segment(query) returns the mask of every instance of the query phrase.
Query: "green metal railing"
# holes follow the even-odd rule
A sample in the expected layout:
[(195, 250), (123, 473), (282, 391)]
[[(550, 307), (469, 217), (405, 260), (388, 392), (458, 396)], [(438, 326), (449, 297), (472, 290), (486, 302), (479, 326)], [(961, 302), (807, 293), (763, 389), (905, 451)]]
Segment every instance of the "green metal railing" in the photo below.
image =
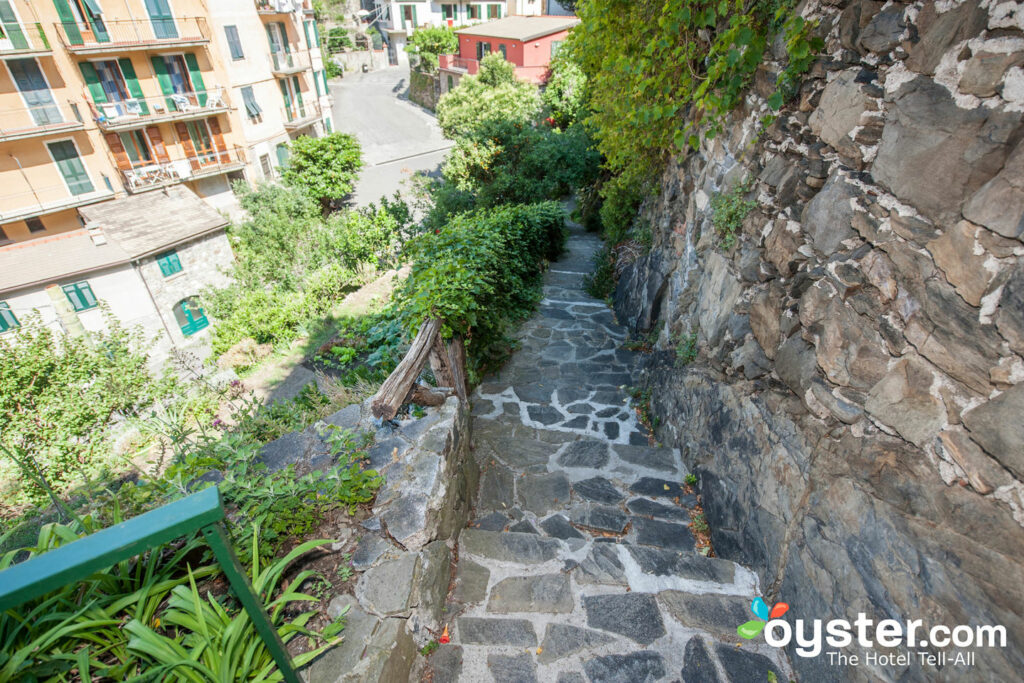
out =
[(249, 581), (231, 545), (223, 524), (225, 514), (218, 487), (211, 487), (194, 494), (30, 559), (0, 572), (0, 612), (6, 611), (141, 553), (197, 531), (202, 532), (235, 593), (269, 651), (287, 683), (301, 683), (284, 645)]

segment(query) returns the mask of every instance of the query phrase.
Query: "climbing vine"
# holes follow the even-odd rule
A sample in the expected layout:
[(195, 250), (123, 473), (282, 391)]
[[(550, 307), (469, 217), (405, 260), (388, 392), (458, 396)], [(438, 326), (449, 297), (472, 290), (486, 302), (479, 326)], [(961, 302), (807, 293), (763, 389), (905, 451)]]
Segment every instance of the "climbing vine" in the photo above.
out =
[(798, 16), (789, 0), (580, 0), (577, 10), (581, 21), (569, 37), (570, 50), (586, 75), (591, 109), (587, 122), (593, 127), (600, 151), (606, 156), (608, 168), (619, 177), (605, 187), (606, 198), (634, 189), (652, 179), (672, 151), (698, 145), (702, 134), (710, 139), (722, 131), (725, 115), (740, 102), (773, 38), (782, 33), (789, 60), (768, 103), (777, 110), (795, 90), (796, 77), (808, 68), (816, 52), (822, 48), (821, 38), (811, 35), (815, 25)]

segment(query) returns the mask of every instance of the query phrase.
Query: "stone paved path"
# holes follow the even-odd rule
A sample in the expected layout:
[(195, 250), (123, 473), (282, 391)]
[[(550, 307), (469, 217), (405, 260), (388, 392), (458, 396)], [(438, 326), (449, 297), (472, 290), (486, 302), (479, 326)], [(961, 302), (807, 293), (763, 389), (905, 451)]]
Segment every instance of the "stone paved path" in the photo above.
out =
[(620, 348), (626, 334), (603, 303), (586, 295), (581, 285), (600, 240), (574, 226), (567, 255), (547, 274), (544, 301), (538, 313), (519, 330), (521, 348), (499, 374), (480, 385), (474, 398), (473, 442), (482, 473), (475, 520), (460, 536), (454, 593), (448, 611), (452, 642), (439, 648), (429, 660), (433, 683), (448, 681), (546, 682), (765, 681), (772, 670), (780, 681), (788, 681), (789, 665), (760, 639), (737, 648), (736, 626), (752, 618), (749, 606), (758, 589), (755, 574), (731, 562), (699, 555), (687, 525), (694, 498), (680, 487), (687, 472), (676, 450), (649, 446), (646, 432), (627, 402), (627, 389), (637, 371), (635, 354)]

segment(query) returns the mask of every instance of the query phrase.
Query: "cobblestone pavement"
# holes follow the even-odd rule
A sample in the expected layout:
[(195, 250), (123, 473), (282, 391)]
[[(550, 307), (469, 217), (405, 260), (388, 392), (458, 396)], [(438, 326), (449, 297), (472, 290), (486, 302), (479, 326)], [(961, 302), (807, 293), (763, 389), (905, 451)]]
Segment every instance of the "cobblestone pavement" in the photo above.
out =
[(750, 602), (757, 593), (757, 576), (735, 563), (698, 554), (688, 525), (695, 498), (681, 487), (687, 472), (677, 450), (648, 446), (647, 433), (628, 404), (627, 388), (638, 371), (636, 354), (621, 348), (626, 334), (603, 303), (584, 294), (581, 281), (601, 243), (574, 226), (567, 253), (547, 274), (544, 300), (538, 313), (519, 330), (521, 348), (501, 371), (481, 385), (474, 396), (473, 449), (482, 469), (475, 520), (461, 533), (452, 603), (448, 608), (451, 643), (440, 647), (429, 659), (434, 683), (449, 681), (548, 682), (743, 681), (789, 680), (789, 666), (779, 652), (759, 640), (741, 643), (735, 627), (751, 618)]

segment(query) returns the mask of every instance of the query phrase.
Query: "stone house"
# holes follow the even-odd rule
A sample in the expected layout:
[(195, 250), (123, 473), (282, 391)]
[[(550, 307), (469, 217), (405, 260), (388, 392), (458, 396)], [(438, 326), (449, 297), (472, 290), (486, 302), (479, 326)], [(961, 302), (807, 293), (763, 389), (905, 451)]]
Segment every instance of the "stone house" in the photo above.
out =
[(105, 329), (104, 307), (127, 327), (139, 326), (156, 341), (154, 357), (162, 356), (172, 347), (192, 346), (205, 336), (210, 322), (198, 301), (198, 293), (207, 286), (225, 286), (230, 280), (226, 273), (234, 259), (225, 231), (229, 221), (188, 189), (181, 185), (79, 208), (86, 227), (57, 235), (0, 247), (0, 334), (14, 330), (35, 313), (54, 330), (73, 330), (79, 322), (87, 332)]

